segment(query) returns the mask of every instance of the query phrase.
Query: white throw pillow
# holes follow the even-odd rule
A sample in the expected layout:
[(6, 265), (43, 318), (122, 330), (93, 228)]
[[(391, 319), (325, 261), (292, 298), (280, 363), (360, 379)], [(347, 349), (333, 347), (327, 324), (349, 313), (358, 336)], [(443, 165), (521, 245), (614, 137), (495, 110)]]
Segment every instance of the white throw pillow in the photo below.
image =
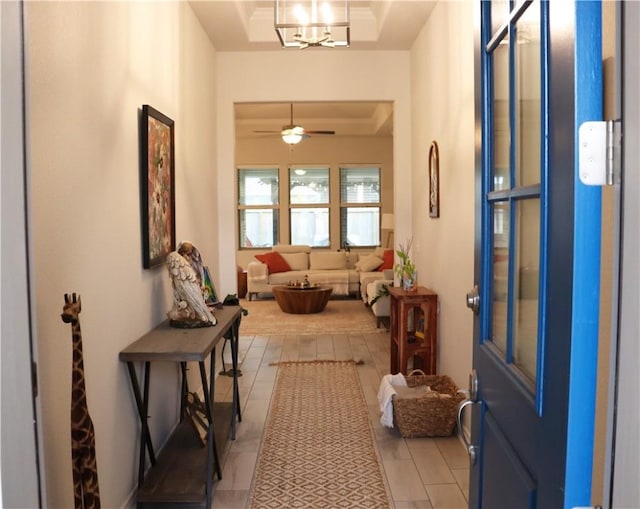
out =
[(376, 247), (373, 254), (378, 257), (383, 259), (385, 248), (380, 246), (378, 247)]
[(304, 252), (294, 253), (287, 253), (285, 252), (280, 254), (289, 265), (291, 270), (297, 270), (295, 271), (305, 270), (309, 270), (309, 254)]
[(310, 255), (310, 270), (343, 270), (347, 268), (347, 260), (345, 252), (312, 252)]
[(375, 271), (383, 263), (383, 259), (373, 254), (361, 257), (356, 264), (356, 270), (362, 272), (366, 272)]
[(305, 253), (309, 253), (311, 250), (310, 246), (306, 245), (297, 245), (282, 244), (278, 245), (272, 246), (272, 250), (281, 253), (298, 253), (302, 252)]

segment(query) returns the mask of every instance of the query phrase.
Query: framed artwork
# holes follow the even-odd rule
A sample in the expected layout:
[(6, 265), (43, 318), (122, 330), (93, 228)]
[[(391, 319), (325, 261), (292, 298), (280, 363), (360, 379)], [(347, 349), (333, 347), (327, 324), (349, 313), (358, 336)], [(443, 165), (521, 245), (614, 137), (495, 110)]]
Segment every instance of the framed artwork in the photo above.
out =
[(148, 105), (143, 105), (141, 121), (141, 151), (140, 155), (141, 175), (141, 194), (143, 250), (143, 267), (147, 269), (164, 263), (168, 254), (176, 249), (175, 220), (175, 163), (174, 140), (174, 121)]
[(429, 216), (432, 218), (438, 218), (440, 214), (439, 193), (439, 154), (437, 141), (433, 140), (431, 144), (429, 152), (429, 161), (428, 165), (429, 171)]

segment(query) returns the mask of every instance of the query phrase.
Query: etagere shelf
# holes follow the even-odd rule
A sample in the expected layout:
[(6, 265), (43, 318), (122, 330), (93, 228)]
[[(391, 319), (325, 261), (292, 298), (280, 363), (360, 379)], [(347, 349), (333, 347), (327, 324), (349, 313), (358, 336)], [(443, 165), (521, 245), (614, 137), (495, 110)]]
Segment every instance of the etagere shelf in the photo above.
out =
[(437, 336), (437, 294), (431, 290), (424, 287), (419, 287), (414, 290), (406, 290), (396, 287), (389, 287), (390, 301), (390, 374), (402, 373), (407, 375), (409, 360), (412, 360), (412, 369), (420, 368), (427, 374), (436, 374)]

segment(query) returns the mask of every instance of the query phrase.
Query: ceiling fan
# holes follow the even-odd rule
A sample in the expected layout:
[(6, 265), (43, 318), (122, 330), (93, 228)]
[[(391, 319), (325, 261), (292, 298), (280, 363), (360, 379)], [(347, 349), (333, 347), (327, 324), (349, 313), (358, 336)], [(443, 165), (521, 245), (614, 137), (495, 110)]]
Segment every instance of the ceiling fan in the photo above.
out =
[(291, 145), (296, 144), (305, 139), (310, 137), (310, 135), (334, 135), (336, 131), (330, 130), (306, 130), (304, 127), (294, 124), (293, 119), (293, 104), (290, 104), (290, 124), (283, 126), (281, 131), (253, 131), (256, 133), (278, 133), (286, 143)]

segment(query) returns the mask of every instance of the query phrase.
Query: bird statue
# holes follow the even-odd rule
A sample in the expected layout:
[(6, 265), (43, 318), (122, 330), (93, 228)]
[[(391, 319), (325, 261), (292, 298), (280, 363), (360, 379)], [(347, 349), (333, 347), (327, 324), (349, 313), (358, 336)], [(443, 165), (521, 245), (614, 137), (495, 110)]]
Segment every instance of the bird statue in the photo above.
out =
[(167, 255), (167, 266), (173, 289), (174, 299), (173, 307), (167, 314), (172, 326), (184, 328), (203, 327), (216, 325), (217, 321), (204, 300), (202, 288), (189, 261), (175, 250)]
[(203, 286), (204, 273), (203, 262), (199, 250), (189, 241), (181, 241), (177, 248), (178, 253), (189, 262), (194, 271), (197, 281), (200, 286)]

